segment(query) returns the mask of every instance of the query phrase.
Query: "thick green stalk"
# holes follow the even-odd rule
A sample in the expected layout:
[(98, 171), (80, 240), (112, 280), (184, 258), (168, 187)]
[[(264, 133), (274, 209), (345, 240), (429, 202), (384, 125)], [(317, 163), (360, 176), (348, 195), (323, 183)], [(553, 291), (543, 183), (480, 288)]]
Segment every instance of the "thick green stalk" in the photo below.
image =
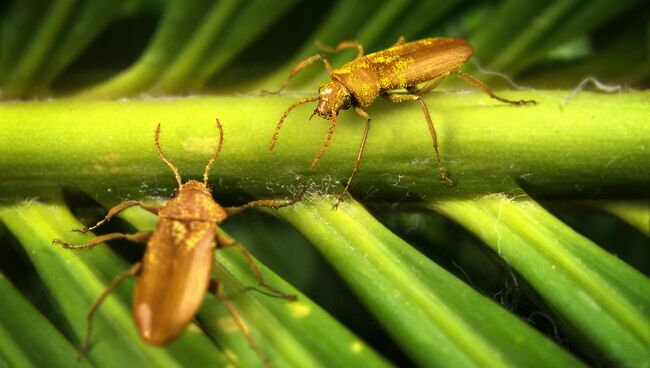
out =
[[(340, 192), (340, 184), (351, 172), (363, 128), (362, 121), (351, 112), (340, 113), (338, 128), (326, 153), (314, 172), (309, 173), (309, 166), (327, 131), (327, 122), (318, 118), (307, 120), (313, 105), (296, 108), (286, 121), (274, 151), (268, 153), (268, 145), (279, 116), (297, 97), (248, 97), (163, 99), (93, 102), (68, 100), (0, 105), (0, 192), (3, 200), (37, 196), (48, 197), (63, 187), (80, 188), (94, 195), (104, 194), (137, 196), (169, 193), (175, 184), (168, 168), (158, 157), (153, 144), (156, 123), (162, 123), (161, 145), (185, 177), (201, 178), (205, 164), (215, 148), (217, 137), (214, 119), (219, 116), (226, 136), (223, 151), (215, 165), (212, 176), (218, 198), (243, 193), (267, 197), (273, 192), (283, 195), (305, 185), (314, 190)], [(373, 120), (364, 157), (352, 193), (363, 197), (373, 190), (375, 198), (390, 199), (422, 196), (462, 196), (480, 192), (511, 192), (521, 188), (538, 197), (594, 197), (646, 196), (650, 187), (649, 140), (650, 92), (639, 92), (610, 95), (584, 93), (567, 100), (568, 92), (502, 92), (509, 98), (535, 98), (539, 105), (517, 107), (501, 104), (481, 94), (435, 93), (426, 96), (439, 137), (442, 161), (457, 186), (449, 188), (440, 181), (430, 137), (418, 104), (395, 105), (381, 101), (367, 109)]]

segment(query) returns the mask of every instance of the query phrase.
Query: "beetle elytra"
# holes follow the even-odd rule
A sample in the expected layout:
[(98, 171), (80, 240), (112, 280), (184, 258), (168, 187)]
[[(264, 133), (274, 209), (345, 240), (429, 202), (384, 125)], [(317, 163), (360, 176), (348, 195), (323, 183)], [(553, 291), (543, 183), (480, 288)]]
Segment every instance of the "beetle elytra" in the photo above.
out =
[(92, 330), (92, 319), (95, 312), (112, 291), (125, 279), (132, 276), (137, 278), (133, 301), (133, 311), (139, 335), (145, 342), (155, 345), (165, 344), (179, 335), (193, 318), (201, 304), (206, 291), (210, 290), (225, 303), (251, 346), (263, 362), (267, 363), (267, 358), (258, 347), (244, 322), (228, 299), (224, 297), (220, 282), (211, 280), (215, 248), (234, 246), (243, 254), (261, 285), (278, 295), (294, 301), (296, 296), (279, 291), (266, 283), (250, 255), (242, 245), (216, 233), (219, 224), (231, 214), (238, 213), (248, 208), (259, 206), (271, 207), (276, 209), (296, 202), (301, 194), (289, 201), (257, 200), (238, 207), (222, 207), (213, 198), (207, 183), (211, 166), (219, 155), (223, 145), (223, 130), (217, 118), (216, 123), (219, 133), (219, 142), (217, 148), (205, 167), (202, 182), (191, 180), (183, 183), (178, 170), (163, 153), (159, 143), (160, 123), (155, 130), (155, 147), (161, 159), (172, 169), (179, 186), (177, 194), (162, 206), (156, 206), (133, 200), (124, 202), (110, 209), (105, 217), (94, 226), (76, 231), (85, 232), (91, 231), (104, 224), (120, 212), (130, 207), (137, 206), (155, 214), (159, 217), (154, 231), (144, 231), (133, 234), (113, 233), (98, 236), (84, 244), (71, 244), (56, 239), (52, 242), (71, 249), (90, 248), (109, 240), (122, 239), (147, 244), (143, 260), (115, 278), (89, 308), (86, 318), (87, 326), (86, 334), (79, 351), (80, 355), (88, 348)]
[[(359, 168), (370, 126), (370, 117), (364, 109), (380, 96), (394, 103), (417, 101), (422, 109), (432, 139), (435, 156), (442, 180), (451, 186), (453, 182), (448, 176), (440, 158), (437, 135), (427, 107), (420, 96), (432, 90), (447, 76), (454, 75), (468, 82), (493, 98), (502, 102), (516, 105), (535, 104), (532, 100), (510, 100), (497, 96), (482, 82), (458, 70), (472, 57), (473, 49), (466, 41), (456, 38), (430, 38), (408, 43), (402, 37), (393, 47), (364, 56), (362, 45), (355, 41), (343, 41), (335, 48), (319, 46), (325, 51), (337, 52), (347, 48), (357, 48), (358, 54), (355, 59), (334, 70), (327, 58), (320, 54), (315, 55), (297, 64), (286, 81), (277, 93), (283, 90), (288, 84), (301, 70), (315, 62), (322, 61), (331, 80), (319, 88), (318, 95), (301, 99), (290, 105), (281, 117), (272, 137), (269, 149), (272, 150), (276, 143), (281, 126), (291, 110), (304, 103), (318, 101), (317, 106), (310, 118), (317, 114), (322, 118), (331, 121), (327, 136), (311, 165), (310, 170), (314, 169), (327, 148), (336, 127), (336, 119), (340, 110), (354, 108), (355, 113), (366, 121), (365, 128), (353, 170), (338, 201), (342, 200), (348, 191), (352, 180)], [(407, 91), (395, 91), (403, 88)]]

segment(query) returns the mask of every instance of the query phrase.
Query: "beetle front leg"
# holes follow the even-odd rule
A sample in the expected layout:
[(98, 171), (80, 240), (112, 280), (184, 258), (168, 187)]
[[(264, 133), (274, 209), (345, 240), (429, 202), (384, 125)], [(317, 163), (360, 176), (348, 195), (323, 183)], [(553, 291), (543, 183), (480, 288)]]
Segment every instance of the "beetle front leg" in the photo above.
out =
[(489, 88), (489, 87), (482, 82), (474, 78), (469, 75), (459, 71), (455, 71), (451, 73), (471, 84), (490, 96), (492, 98), (505, 103), (516, 105), (536, 104), (536, 100), (509, 100), (498, 96), (493, 93)]
[(400, 36), (396, 42), (396, 43), (391, 46), (393, 47), (398, 46), (403, 44), (407, 42), (406, 38), (404, 36)]
[(248, 209), (256, 207), (266, 207), (278, 210), (277, 209), (295, 204), (301, 199), (306, 189), (303, 188), (289, 200), (280, 201), (276, 200), (255, 200), (247, 203), (241, 206), (227, 207), (224, 208), (229, 216), (232, 215), (238, 214)]
[(324, 141), (322, 146), (318, 153), (313, 160), (312, 163), (310, 167), (310, 171), (311, 171), (315, 168), (325, 151), (329, 144), (334, 132), (336, 127), (337, 119), (336, 115), (334, 115), (330, 124), (329, 130), (325, 140)]
[(323, 62), (327, 71), (328, 75), (332, 76), (332, 68), (329, 60), (320, 54), (316, 54), (298, 63), (293, 69), (289, 77), (285, 81), (280, 89), (274, 92), (262, 91), (268, 94), (280, 94), (287, 86), (290, 81), (299, 74), (302, 70), (315, 62), (319, 60)]
[(337, 53), (342, 50), (349, 48), (357, 48), (358, 52), (355, 60), (363, 56), (364, 54), (364, 49), (362, 45), (358, 41), (354, 40), (343, 41), (338, 44), (335, 48), (322, 44), (318, 39), (316, 42), (317, 47), (324, 51), (333, 53)]
[(99, 227), (112, 219), (116, 215), (122, 211), (126, 209), (131, 207), (138, 206), (156, 215), (158, 214), (158, 210), (162, 207), (154, 205), (150, 205), (140, 201), (130, 200), (131, 201), (126, 201), (115, 206), (110, 209), (105, 217), (93, 226), (81, 229), (73, 229), (73, 231), (84, 233), (91, 231)]
[(92, 326), (93, 316), (103, 302), (110, 294), (114, 290), (127, 278), (136, 276), (141, 270), (142, 263), (138, 262), (131, 267), (130, 269), (115, 277), (93, 303), (87, 312), (86, 317), (86, 332), (77, 356), (78, 361), (88, 348), (92, 331)]
[(341, 201), (343, 201), (348, 192), (350, 185), (360, 166), (360, 164), (365, 147), (367, 138), (369, 131), (371, 118), (361, 107), (355, 106), (354, 110), (357, 115), (366, 120), (365, 128), (360, 145), (353, 171), (348, 180), (345, 186), (344, 190), (339, 196), (333, 208), (337, 208)]
[(117, 239), (126, 239), (133, 242), (146, 244), (149, 239), (153, 233), (152, 231), (143, 231), (132, 234), (116, 233), (111, 233), (98, 236), (92, 239), (88, 243), (78, 244), (73, 244), (69, 243), (56, 239), (53, 240), (52, 243), (61, 245), (64, 249), (86, 249), (91, 248), (104, 242)]
[(381, 96), (393, 103), (398, 103), (414, 101), (418, 101), (420, 104), (432, 138), (436, 161), (437, 161), (442, 179), (450, 186), (454, 185), (453, 181), (449, 178), (443, 165), (439, 153), (437, 135), (430, 114), (426, 105), (420, 96), (416, 95), (400, 93), (385, 93)]

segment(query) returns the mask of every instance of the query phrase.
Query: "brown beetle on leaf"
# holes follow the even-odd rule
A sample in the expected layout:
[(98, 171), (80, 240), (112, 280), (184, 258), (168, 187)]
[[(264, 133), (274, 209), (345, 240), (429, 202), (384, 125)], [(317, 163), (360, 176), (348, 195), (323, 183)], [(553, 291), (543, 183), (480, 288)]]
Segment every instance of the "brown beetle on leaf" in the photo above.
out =
[(161, 159), (172, 169), (179, 186), (176, 196), (161, 206), (151, 205), (140, 201), (130, 200), (111, 208), (106, 216), (94, 226), (76, 231), (84, 233), (94, 230), (128, 207), (138, 206), (158, 216), (159, 220), (154, 231), (144, 231), (133, 234), (113, 233), (98, 236), (84, 244), (71, 244), (56, 239), (52, 242), (71, 249), (90, 248), (110, 240), (123, 239), (148, 244), (143, 259), (113, 280), (88, 310), (86, 334), (79, 351), (80, 355), (86, 351), (89, 345), (92, 329), (92, 318), (99, 306), (118, 285), (128, 277), (137, 277), (133, 305), (133, 311), (138, 331), (143, 341), (155, 345), (164, 344), (176, 338), (190, 322), (201, 305), (206, 291), (210, 290), (226, 304), (236, 322), (262, 361), (268, 365), (267, 358), (258, 347), (244, 322), (228, 299), (223, 295), (222, 284), (211, 278), (215, 249), (234, 246), (243, 254), (261, 285), (278, 295), (290, 300), (295, 300), (296, 296), (279, 291), (266, 283), (251, 256), (242, 245), (224, 236), (217, 235), (218, 225), (231, 215), (252, 207), (263, 206), (277, 209), (295, 203), (303, 192), (290, 201), (257, 200), (238, 207), (223, 207), (215, 201), (207, 185), (210, 168), (221, 151), (223, 143), (223, 129), (217, 118), (216, 124), (220, 134), (218, 146), (205, 168), (202, 182), (191, 180), (183, 183), (178, 170), (163, 153), (159, 145), (160, 123), (155, 130), (155, 146)]

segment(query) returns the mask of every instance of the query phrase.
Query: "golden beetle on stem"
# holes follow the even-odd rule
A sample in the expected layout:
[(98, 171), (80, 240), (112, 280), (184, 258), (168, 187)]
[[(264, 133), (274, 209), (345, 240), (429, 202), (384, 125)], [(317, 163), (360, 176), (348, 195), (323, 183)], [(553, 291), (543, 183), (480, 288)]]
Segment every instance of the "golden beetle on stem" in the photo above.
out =
[[(454, 75), (470, 83), (496, 100), (514, 105), (535, 104), (533, 100), (510, 100), (497, 96), (482, 82), (458, 70), (472, 57), (473, 49), (465, 40), (454, 38), (430, 38), (408, 43), (402, 37), (393, 47), (364, 56), (363, 46), (356, 41), (345, 41), (332, 48), (318, 44), (323, 51), (336, 52), (348, 48), (357, 48), (358, 54), (355, 59), (334, 70), (327, 58), (320, 54), (315, 55), (297, 64), (284, 84), (276, 93), (281, 92), (300, 71), (315, 62), (322, 61), (331, 80), (321, 86), (317, 95), (299, 100), (289, 106), (280, 119), (271, 140), (269, 150), (273, 149), (277, 141), (278, 135), (284, 121), (292, 109), (304, 103), (318, 101), (317, 106), (310, 118), (317, 113), (321, 118), (331, 121), (327, 136), (322, 146), (311, 164), (310, 170), (314, 169), (327, 148), (336, 127), (336, 119), (340, 110), (354, 108), (355, 113), (366, 121), (365, 128), (353, 170), (335, 206), (344, 198), (356, 173), (359, 168), (370, 126), (370, 117), (364, 108), (368, 106), (379, 96), (395, 103), (417, 101), (421, 107), (430, 132), (441, 177), (449, 186), (454, 185), (443, 167), (438, 148), (437, 135), (427, 107), (420, 95), (430, 91), (440, 84), (445, 77)], [(403, 89), (407, 91), (396, 91)]]

